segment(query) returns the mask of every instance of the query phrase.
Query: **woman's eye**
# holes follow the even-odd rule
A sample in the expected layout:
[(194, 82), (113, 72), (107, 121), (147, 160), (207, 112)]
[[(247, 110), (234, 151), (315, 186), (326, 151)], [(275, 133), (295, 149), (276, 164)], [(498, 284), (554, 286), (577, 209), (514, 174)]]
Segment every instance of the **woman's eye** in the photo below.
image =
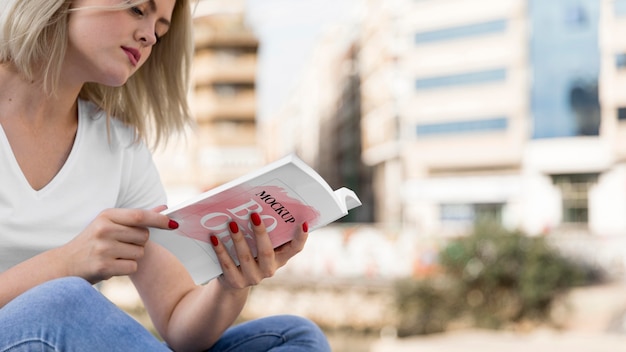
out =
[(131, 12), (132, 12), (137, 15), (142, 16), (144, 15), (143, 11), (138, 7), (136, 6), (134, 6), (130, 8)]

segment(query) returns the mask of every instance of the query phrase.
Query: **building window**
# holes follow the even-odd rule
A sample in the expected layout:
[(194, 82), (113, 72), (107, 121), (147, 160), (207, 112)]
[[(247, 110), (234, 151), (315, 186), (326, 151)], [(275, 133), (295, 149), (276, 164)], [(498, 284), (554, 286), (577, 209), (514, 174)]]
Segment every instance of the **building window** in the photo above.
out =
[(570, 88), (569, 97), (570, 107), (574, 116), (575, 129), (574, 133), (578, 136), (595, 136), (599, 135), (600, 124), (601, 120), (600, 107), (597, 81), (590, 82), (577, 80)]
[(452, 226), (469, 228), (479, 221), (494, 222), (492, 223), (502, 224), (502, 216), (504, 205), (503, 203), (449, 203), (447, 204), (440, 204), (440, 220), (444, 226)]
[(579, 4), (575, 5), (571, 5), (566, 9), (565, 16), (565, 22), (568, 27), (581, 27), (586, 26), (588, 21), (588, 17), (586, 9), (582, 5)]
[(619, 121), (626, 121), (626, 107), (619, 107), (617, 110), (617, 117)]
[(597, 182), (598, 174), (568, 174), (552, 175), (553, 183), (558, 187), (561, 192), (562, 202), (562, 222), (566, 225), (584, 225), (588, 223), (589, 217), (589, 203), (588, 199), (589, 193), (589, 189)]
[(440, 204), (440, 220), (443, 222), (450, 222), (471, 223), (474, 218), (474, 214), (472, 206), (469, 204)]
[(442, 41), (486, 35), (496, 33), (501, 33), (505, 31), (508, 24), (507, 20), (501, 19), (492, 21), (472, 24), (461, 26), (429, 31), (420, 32), (415, 35), (415, 40), (416, 44), (423, 44)]
[(417, 127), (417, 136), (426, 136), (452, 134), (471, 133), (484, 132), (505, 131), (508, 127), (508, 119), (505, 117), (494, 117), (496, 118), (480, 119), (451, 122), (424, 124), (419, 124)]
[(416, 90), (425, 90), (449, 87), (471, 85), (490, 83), (498, 82), (502, 82), (506, 80), (507, 73), (506, 69), (496, 69), (492, 70), (489, 70), (464, 73), (453, 75), (419, 78), (416, 81)]
[(625, 69), (626, 67), (626, 53), (619, 53), (615, 55), (615, 64), (617, 69)]

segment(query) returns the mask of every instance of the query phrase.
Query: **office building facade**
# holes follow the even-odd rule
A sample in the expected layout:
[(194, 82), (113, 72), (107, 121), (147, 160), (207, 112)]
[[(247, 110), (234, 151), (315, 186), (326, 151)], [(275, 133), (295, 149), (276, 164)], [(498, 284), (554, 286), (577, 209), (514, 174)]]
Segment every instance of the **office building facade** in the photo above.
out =
[[(624, 125), (626, 100), (621, 97), (625, 46), (618, 32), (624, 21), (622, 1), (473, 0), (411, 1), (397, 0), (393, 7), (382, 1), (372, 1), (369, 7), (388, 16), (367, 16), (362, 45), (364, 159), (374, 170), (378, 209), (376, 213), (378, 221), (405, 224), (421, 234), (454, 235), (465, 233), (478, 219), (489, 218), (531, 234), (568, 233), (612, 235), (626, 232), (626, 175), (624, 171)], [(385, 80), (390, 93), (375, 90)], [(377, 56), (381, 52), (389, 54), (386, 61)], [(378, 43), (374, 39), (379, 36), (387, 39)]]

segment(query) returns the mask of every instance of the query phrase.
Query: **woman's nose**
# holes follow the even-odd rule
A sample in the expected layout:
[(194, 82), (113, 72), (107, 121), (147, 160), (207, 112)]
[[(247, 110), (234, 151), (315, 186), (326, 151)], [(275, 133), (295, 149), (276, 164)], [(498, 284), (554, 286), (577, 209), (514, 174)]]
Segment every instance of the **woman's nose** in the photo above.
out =
[(145, 24), (138, 29), (136, 33), (136, 40), (140, 42), (143, 46), (150, 46), (154, 45), (157, 41), (155, 30), (155, 24)]

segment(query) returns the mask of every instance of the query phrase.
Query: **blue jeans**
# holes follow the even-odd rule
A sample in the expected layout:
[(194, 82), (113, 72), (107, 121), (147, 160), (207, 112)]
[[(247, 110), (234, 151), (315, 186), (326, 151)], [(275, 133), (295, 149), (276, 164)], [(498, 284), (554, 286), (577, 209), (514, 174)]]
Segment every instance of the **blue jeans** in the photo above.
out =
[[(62, 278), (42, 284), (24, 293), (0, 309), (0, 352), (90, 351), (157, 352), (171, 350), (131, 317), (118, 308), (84, 280), (79, 278)], [(209, 351), (213, 352), (222, 351), (331, 351), (324, 335), (318, 327), (310, 321), (300, 317), (283, 315), (259, 319), (234, 326), (225, 332), (222, 337)]]

